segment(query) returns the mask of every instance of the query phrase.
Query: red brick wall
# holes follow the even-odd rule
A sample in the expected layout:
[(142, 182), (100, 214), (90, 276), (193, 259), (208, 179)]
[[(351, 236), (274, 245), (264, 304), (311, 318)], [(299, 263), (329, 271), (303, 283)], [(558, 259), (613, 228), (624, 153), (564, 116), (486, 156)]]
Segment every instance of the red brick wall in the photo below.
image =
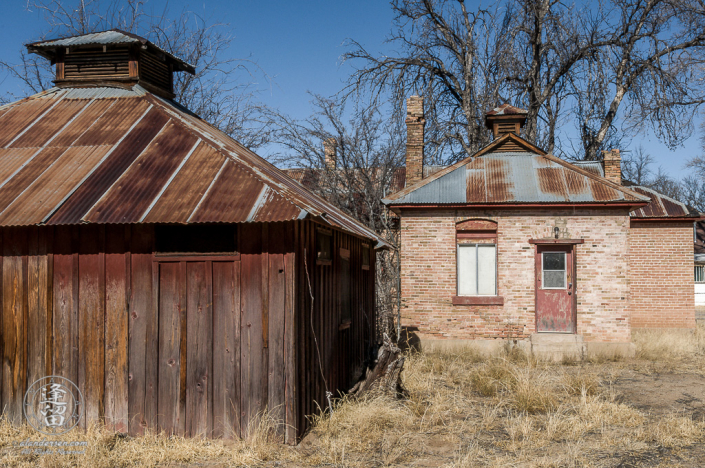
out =
[[(584, 244), (577, 245), (577, 331), (588, 341), (626, 342), (631, 340), (629, 319), (628, 256), (629, 219), (626, 210), (582, 210), (496, 210), (403, 210), (401, 221), (402, 297), (402, 325), (416, 331), (421, 338), (445, 338), (462, 339), (526, 337), (535, 331), (534, 248), (529, 238), (554, 238), (554, 227), (559, 226), (561, 238), (585, 238)], [(498, 294), (504, 298), (504, 306), (453, 306), (451, 297), (456, 294), (456, 250), (455, 223), (469, 218), (492, 219), (498, 223)]]
[(630, 291), (633, 328), (695, 328), (693, 239), (693, 222), (676, 223), (642, 222), (632, 222), (630, 233)]

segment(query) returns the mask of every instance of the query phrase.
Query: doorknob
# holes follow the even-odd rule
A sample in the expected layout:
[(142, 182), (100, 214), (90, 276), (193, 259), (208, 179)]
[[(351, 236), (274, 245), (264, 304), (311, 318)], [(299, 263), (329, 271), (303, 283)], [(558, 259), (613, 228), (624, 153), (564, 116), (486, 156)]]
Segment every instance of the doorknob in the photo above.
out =
[(568, 283), (568, 295), (571, 295), (572, 293), (572, 283)]

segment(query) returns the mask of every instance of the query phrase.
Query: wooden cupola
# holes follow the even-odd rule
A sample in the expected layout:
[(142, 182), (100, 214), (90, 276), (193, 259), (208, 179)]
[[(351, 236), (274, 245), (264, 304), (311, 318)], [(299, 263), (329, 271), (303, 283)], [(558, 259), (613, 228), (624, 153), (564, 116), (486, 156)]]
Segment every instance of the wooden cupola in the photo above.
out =
[(524, 126), (527, 116), (527, 110), (514, 107), (508, 104), (504, 104), (487, 112), (485, 120), (486, 125), (493, 133), (493, 137), (496, 139), (508, 133), (520, 134), (520, 129)]
[(173, 81), (173, 72), (184, 71), (194, 74), (196, 69), (191, 65), (163, 50), (144, 38), (124, 31), (112, 30), (60, 39), (31, 43), (26, 46), (29, 52), (38, 54), (50, 60), (56, 67), (55, 84), (59, 87), (80, 87), (113, 86), (129, 88), (137, 84), (158, 95), (170, 99), (174, 98)]

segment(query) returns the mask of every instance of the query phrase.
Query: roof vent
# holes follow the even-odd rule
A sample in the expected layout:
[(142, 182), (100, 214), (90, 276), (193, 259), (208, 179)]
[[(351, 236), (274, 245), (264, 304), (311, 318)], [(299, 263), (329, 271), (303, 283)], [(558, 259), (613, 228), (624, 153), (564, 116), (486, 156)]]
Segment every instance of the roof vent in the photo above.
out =
[(50, 60), (56, 67), (55, 84), (60, 87), (78, 87), (111, 86), (130, 88), (138, 83), (146, 89), (168, 99), (174, 98), (173, 87), (173, 72), (184, 71), (194, 74), (195, 70), (193, 66), (170, 54), (142, 37), (119, 30), (112, 30), (60, 39), (31, 43), (26, 46), (29, 52), (38, 54)]
[(513, 133), (519, 135), (520, 129), (524, 126), (527, 116), (527, 110), (517, 108), (508, 104), (504, 104), (487, 112), (485, 122), (488, 129), (492, 130), (495, 139), (500, 137), (508, 133)]

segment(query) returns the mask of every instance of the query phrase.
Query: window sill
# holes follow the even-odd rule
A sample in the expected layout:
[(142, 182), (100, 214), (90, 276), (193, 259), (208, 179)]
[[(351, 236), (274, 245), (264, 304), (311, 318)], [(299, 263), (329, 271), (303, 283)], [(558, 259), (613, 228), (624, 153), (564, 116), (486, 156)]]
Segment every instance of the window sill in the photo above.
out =
[(453, 305), (504, 305), (504, 298), (501, 296), (452, 296), (452, 301)]

